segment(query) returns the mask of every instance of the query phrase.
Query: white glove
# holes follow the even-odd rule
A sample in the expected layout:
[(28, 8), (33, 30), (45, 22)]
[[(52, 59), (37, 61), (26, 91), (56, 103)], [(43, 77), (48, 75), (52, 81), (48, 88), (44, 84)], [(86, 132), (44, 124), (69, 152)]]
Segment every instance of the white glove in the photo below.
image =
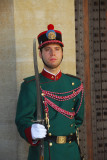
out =
[(33, 140), (46, 137), (47, 131), (44, 125), (38, 124), (32, 124), (31, 128), (31, 132), (32, 138)]

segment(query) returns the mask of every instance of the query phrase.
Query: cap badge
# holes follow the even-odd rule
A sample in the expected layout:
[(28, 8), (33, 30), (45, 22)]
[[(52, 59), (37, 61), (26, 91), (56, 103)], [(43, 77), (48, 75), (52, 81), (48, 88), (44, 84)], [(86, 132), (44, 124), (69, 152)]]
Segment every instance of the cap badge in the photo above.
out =
[(47, 38), (51, 40), (56, 39), (56, 34), (54, 30), (48, 30), (46, 34)]

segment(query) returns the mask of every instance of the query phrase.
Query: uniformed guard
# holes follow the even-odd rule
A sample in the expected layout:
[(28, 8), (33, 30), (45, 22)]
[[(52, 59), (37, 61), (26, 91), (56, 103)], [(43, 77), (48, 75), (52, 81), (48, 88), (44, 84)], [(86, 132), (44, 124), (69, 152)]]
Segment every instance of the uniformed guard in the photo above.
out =
[(29, 151), (28, 160), (39, 160), (40, 158), (39, 152), (41, 139), (44, 139), (44, 160), (81, 160), (79, 149), (77, 142), (76, 132), (78, 127), (82, 124), (84, 115), (84, 106), (83, 89), (83, 85), (80, 79), (74, 76), (62, 73), (60, 69), (60, 65), (62, 61), (63, 57), (63, 49), (64, 45), (62, 41), (62, 34), (59, 30), (54, 30), (54, 25), (50, 24), (47, 30), (43, 32), (38, 35), (39, 49), (40, 50), (39, 55), (43, 62), (44, 66), (43, 71), (39, 75), (41, 90), (41, 99), (42, 103), (41, 108), (41, 116), (45, 121), (44, 125), (37, 122), (37, 95), (35, 81), (35, 75), (24, 79), (24, 82), (22, 83), (17, 106), (16, 118), (15, 121), (19, 132), (22, 137), (30, 144)]

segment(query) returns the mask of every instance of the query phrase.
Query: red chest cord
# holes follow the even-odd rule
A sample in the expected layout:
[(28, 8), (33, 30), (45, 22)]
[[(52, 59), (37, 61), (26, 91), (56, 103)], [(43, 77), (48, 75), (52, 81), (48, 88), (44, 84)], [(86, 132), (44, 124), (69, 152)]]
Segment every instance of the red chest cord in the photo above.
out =
[[(42, 93), (44, 93), (44, 100), (45, 110), (48, 115), (49, 118), (48, 110), (49, 111), (48, 105), (52, 107), (52, 108), (65, 116), (70, 119), (73, 119), (75, 115), (76, 114), (77, 114), (78, 113), (82, 103), (83, 97), (83, 92), (84, 92), (83, 88), (83, 84), (82, 83), (79, 87), (73, 90), (66, 92), (60, 93), (47, 91), (42, 89)], [(63, 109), (58, 106), (47, 98), (48, 97), (49, 97), (56, 100), (57, 101), (66, 101), (71, 99), (77, 96), (81, 91), (81, 98), (79, 106), (77, 111), (75, 112), (77, 113), (73, 112), (70, 112)], [(70, 93), (71, 91), (72, 93), (66, 96), (58, 96), (62, 94), (66, 94)]]

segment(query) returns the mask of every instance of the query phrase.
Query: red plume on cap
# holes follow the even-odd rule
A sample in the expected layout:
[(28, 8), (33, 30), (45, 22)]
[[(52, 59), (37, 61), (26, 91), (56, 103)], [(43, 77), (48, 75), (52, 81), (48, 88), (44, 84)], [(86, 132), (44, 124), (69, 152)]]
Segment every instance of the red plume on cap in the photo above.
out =
[(47, 26), (48, 30), (54, 30), (54, 25), (52, 24), (50, 24)]

